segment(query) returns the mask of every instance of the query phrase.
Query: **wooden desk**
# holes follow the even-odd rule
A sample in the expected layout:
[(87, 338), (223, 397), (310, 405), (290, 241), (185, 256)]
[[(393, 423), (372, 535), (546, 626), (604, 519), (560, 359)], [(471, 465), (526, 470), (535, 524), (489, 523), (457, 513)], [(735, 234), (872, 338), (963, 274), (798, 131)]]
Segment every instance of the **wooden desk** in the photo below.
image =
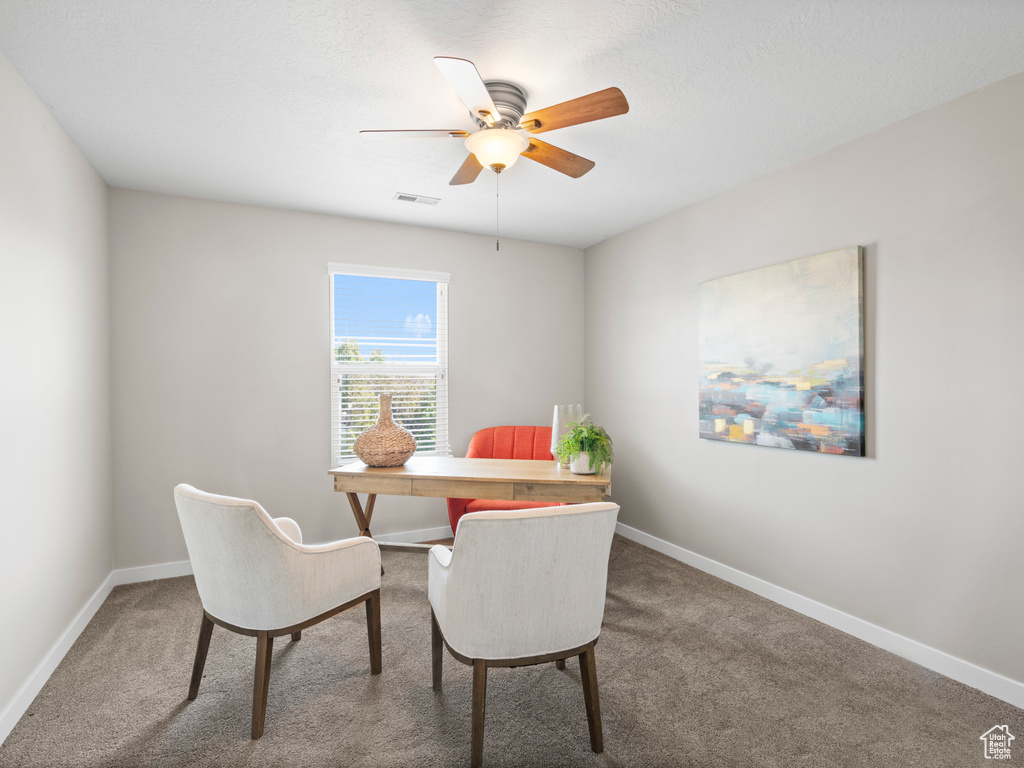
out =
[[(599, 475), (577, 475), (553, 461), (430, 457), (413, 457), (404, 466), (389, 468), (372, 468), (359, 461), (328, 471), (334, 478), (334, 491), (346, 493), (361, 535), (372, 537), (369, 527), (377, 494), (437, 497), (578, 503), (602, 501), (610, 492), (610, 469)], [(368, 494), (365, 510), (358, 497), (359, 492)], [(403, 544), (403, 548), (417, 549), (424, 545), (412, 547)]]

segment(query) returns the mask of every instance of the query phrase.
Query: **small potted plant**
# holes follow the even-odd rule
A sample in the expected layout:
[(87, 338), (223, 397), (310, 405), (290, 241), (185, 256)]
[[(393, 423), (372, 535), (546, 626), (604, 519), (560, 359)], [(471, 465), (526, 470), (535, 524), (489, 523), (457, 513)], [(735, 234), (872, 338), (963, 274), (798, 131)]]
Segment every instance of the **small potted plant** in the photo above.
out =
[(591, 474), (600, 473), (605, 466), (610, 466), (613, 461), (612, 439), (604, 429), (593, 424), (590, 415), (586, 414), (581, 421), (570, 422), (567, 427), (568, 431), (559, 441), (556, 447), (556, 454), (560, 461), (569, 462), (571, 472), (577, 474)]

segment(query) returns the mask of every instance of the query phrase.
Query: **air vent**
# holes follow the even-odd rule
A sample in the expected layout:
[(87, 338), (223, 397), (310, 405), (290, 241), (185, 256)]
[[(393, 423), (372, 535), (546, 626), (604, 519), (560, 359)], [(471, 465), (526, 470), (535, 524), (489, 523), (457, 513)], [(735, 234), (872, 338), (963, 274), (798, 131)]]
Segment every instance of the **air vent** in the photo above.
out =
[(393, 199), (405, 202), (418, 203), (428, 205), (435, 206), (440, 202), (439, 198), (430, 197), (405, 193), (396, 193)]

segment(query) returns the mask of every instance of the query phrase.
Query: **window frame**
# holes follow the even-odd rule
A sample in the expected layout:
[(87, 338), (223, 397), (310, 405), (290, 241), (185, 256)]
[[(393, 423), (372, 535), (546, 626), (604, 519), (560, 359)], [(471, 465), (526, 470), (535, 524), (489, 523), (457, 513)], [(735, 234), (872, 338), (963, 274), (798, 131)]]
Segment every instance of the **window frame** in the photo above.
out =
[(378, 374), (382, 372), (382, 363), (340, 364), (335, 359), (338, 341), (335, 336), (336, 307), (335, 302), (334, 276), (338, 274), (350, 276), (420, 281), (434, 283), (437, 289), (435, 326), (437, 339), (437, 363), (383, 363), (384, 370), (399, 370), (404, 373), (436, 377), (435, 396), (435, 449), (423, 451), (417, 448), (417, 455), (450, 456), (448, 413), (448, 385), (449, 381), (448, 308), (450, 300), (450, 273), (444, 272), (329, 262), (327, 268), (329, 304), (328, 340), (329, 344), (331, 437), (330, 444), (330, 467), (341, 466), (358, 459), (353, 453), (342, 453), (342, 430), (337, 405), (340, 401), (335, 392), (341, 374)]

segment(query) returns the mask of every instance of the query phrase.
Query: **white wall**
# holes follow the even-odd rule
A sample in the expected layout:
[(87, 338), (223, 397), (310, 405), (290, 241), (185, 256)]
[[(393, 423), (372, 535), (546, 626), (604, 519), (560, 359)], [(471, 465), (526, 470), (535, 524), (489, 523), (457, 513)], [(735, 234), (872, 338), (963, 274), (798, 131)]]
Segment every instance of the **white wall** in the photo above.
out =
[[(288, 514), (300, 522), (307, 540), (326, 540), (358, 533), (344, 496), (333, 492), (329, 470), (330, 450), (328, 261), (450, 272), (450, 433), (454, 455), (463, 455), (474, 430), (497, 424), (549, 424), (554, 403), (583, 401), (583, 254), (577, 249), (504, 240), (497, 254), (493, 238), (114, 189), (111, 194), (111, 219), (116, 565), (126, 567), (187, 559), (171, 491), (181, 481), (215, 492), (258, 499), (273, 514)], [(375, 534), (448, 525), (444, 499), (379, 498), (372, 525)]]
[[(1024, 557), (1024, 416), (1024, 73), (928, 111), (807, 161), (589, 248), (586, 252), (586, 386), (589, 407), (616, 440), (615, 500), (622, 504), (621, 520), (650, 534), (1020, 682), (1024, 680)], [(830, 456), (699, 440), (697, 425), (697, 285), (702, 281), (851, 245), (866, 246), (867, 458)]]
[(110, 426), (108, 268), (106, 229), (107, 188), (4, 55), (0, 52), (0, 525), (0, 614), (3, 618), (2, 662), (0, 666), (0, 730), (13, 723), (5, 716), (36, 669), (111, 570), (113, 542)]

